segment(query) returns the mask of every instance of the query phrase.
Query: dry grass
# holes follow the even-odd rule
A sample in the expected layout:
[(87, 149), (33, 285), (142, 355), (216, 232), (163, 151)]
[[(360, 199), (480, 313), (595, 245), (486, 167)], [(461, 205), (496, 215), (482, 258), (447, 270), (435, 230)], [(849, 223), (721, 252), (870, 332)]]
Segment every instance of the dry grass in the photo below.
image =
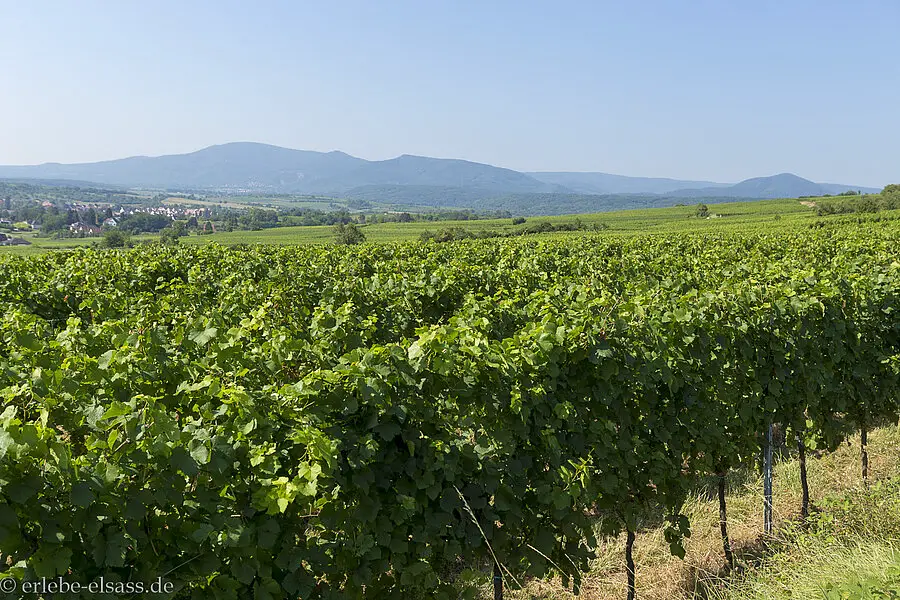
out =
[[(671, 556), (661, 528), (645, 529), (638, 534), (635, 546), (637, 597), (648, 600), (669, 600), (721, 596), (721, 591), (740, 580), (724, 576), (724, 558), (718, 523), (718, 502), (701, 493), (687, 503), (685, 510), (691, 521), (692, 535), (686, 542), (687, 555), (684, 560)], [(753, 571), (768, 568), (760, 559), (774, 554), (778, 549), (779, 539), (764, 539), (762, 481), (754, 474), (744, 474), (742, 481), (739, 474), (730, 478), (728, 500), (729, 532), (739, 569)], [(529, 580), (521, 590), (508, 590), (505, 597), (517, 600), (600, 600), (625, 597), (624, 536), (604, 540), (590, 571), (584, 578), (581, 595), (575, 596), (558, 581)], [(823, 498), (862, 488), (858, 434), (832, 454), (807, 459), (812, 505)], [(801, 496), (798, 463), (792, 459), (776, 464), (774, 482), (774, 509), (777, 530), (799, 514)], [(869, 433), (870, 476), (872, 480), (892, 478), (900, 474), (900, 428), (888, 426)], [(880, 556), (887, 561), (894, 556), (892, 544), (873, 539), (873, 550), (866, 555)], [(852, 548), (835, 548), (836, 557), (843, 551), (848, 565), (864, 554)], [(484, 586), (482, 598), (491, 598), (489, 586)], [(808, 557), (807, 563), (815, 565), (817, 560)]]

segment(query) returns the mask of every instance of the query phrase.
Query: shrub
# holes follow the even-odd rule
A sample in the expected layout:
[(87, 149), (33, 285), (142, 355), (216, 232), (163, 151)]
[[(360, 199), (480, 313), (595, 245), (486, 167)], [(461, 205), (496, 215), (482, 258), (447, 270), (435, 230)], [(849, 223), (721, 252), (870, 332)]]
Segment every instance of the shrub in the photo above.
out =
[(335, 236), (335, 244), (342, 245), (352, 245), (361, 243), (366, 240), (365, 234), (353, 223), (338, 223), (333, 228)]
[(172, 228), (164, 228), (160, 233), (160, 243), (168, 245), (177, 245), (179, 242), (179, 236), (176, 230)]
[(529, 234), (542, 233), (554, 231), (554, 226), (549, 222), (546, 221), (530, 225), (524, 231)]
[(112, 229), (105, 232), (100, 246), (107, 248), (121, 248), (126, 246), (130, 241), (129, 237), (122, 231), (118, 229)]

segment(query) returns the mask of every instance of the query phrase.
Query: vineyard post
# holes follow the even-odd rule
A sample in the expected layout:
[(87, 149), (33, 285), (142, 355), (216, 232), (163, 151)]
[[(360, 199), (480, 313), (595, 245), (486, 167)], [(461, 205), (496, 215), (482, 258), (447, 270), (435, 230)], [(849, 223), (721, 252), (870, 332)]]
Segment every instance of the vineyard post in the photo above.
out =
[(635, 564), (633, 558), (633, 548), (635, 540), (635, 533), (628, 527), (627, 532), (625, 559), (626, 557), (627, 585), (627, 600), (635, 600), (636, 593), (635, 570)]
[(499, 566), (495, 561), (493, 572), (493, 580), (494, 600), (503, 600), (503, 580), (501, 571)]
[(868, 486), (868, 463), (867, 440), (867, 427), (864, 419), (861, 429), (861, 439), (860, 443), (861, 447), (861, 461), (863, 485), (867, 488)]
[(720, 529), (727, 568), (730, 570), (734, 567), (734, 561), (728, 534), (726, 498), (726, 474), (725, 470), (721, 470), (718, 474), (718, 489), (719, 509)]
[(805, 523), (809, 515), (809, 503), (810, 499), (807, 475), (806, 454), (805, 442), (802, 435), (798, 433), (797, 438), (799, 456), (800, 472), (800, 478), (802, 493), (801, 518)]
[(770, 423), (767, 428), (764, 461), (764, 530), (766, 534), (771, 534), (773, 527), (773, 491), (772, 486), (773, 454), (773, 425)]

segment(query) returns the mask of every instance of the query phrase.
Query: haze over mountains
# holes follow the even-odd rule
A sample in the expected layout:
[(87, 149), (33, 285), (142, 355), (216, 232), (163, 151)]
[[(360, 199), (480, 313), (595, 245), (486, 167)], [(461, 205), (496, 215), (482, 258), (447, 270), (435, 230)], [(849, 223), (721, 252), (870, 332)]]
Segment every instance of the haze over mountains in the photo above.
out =
[(671, 198), (776, 198), (834, 194), (849, 190), (876, 192), (880, 190), (855, 185), (815, 183), (792, 174), (756, 178), (733, 184), (716, 182), (621, 176), (602, 173), (539, 172), (525, 173), (470, 161), (405, 155), (385, 161), (369, 161), (336, 151), (327, 153), (289, 149), (259, 143), (239, 142), (213, 146), (187, 154), (152, 157), (136, 157), (93, 163), (69, 164), (49, 163), (31, 166), (0, 166), (0, 178), (74, 180), (93, 182), (98, 184), (184, 191), (201, 191), (314, 194), (366, 199), (378, 199), (440, 206), (462, 206), (500, 198), (524, 195), (538, 197), (558, 196), (661, 195)]

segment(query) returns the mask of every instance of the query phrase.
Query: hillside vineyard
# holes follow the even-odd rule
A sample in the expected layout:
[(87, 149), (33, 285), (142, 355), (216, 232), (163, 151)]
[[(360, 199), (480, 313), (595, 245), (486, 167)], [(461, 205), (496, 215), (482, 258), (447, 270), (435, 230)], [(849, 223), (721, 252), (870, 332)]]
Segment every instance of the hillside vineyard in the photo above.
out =
[(0, 553), (15, 577), (112, 578), (173, 581), (181, 597), (326, 599), (457, 598), (452, 579), (466, 565), (502, 564), (505, 581), (557, 574), (576, 589), (597, 542), (595, 534), (636, 530), (641, 515), (664, 513), (673, 553), (690, 530), (680, 504), (700, 479), (758, 459), (770, 422), (818, 450), (834, 448), (847, 434), (897, 414), (900, 361), (900, 236), (896, 225), (869, 223), (769, 234), (644, 236), (621, 241), (602, 237), (319, 248), (143, 246), (127, 252), (84, 250), (25, 258), (0, 256), (0, 394)]

